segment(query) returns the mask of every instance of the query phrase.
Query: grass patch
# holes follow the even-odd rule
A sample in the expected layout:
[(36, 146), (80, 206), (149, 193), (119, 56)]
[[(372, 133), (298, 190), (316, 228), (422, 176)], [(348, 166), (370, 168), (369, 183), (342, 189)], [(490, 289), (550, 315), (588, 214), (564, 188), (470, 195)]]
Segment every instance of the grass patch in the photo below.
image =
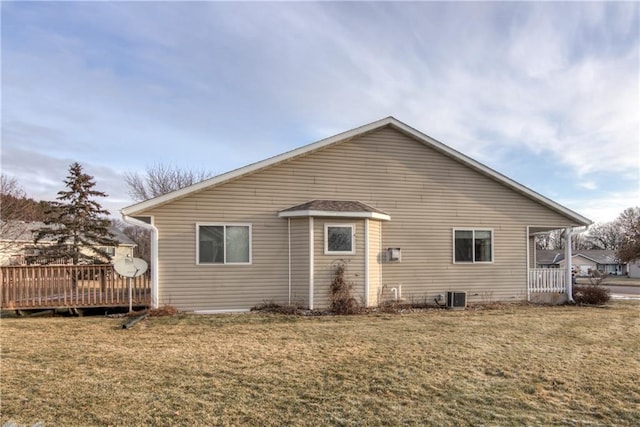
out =
[(404, 315), (380, 313), (361, 316), (304, 317), (262, 313), (241, 315), (149, 317), (129, 330), (121, 330), (122, 319), (98, 318), (47, 318), (3, 319), (0, 328), (2, 367), (2, 423), (11, 421), (28, 426), (40, 421), (45, 425), (512, 425), (516, 424), (569, 425), (640, 425), (640, 359), (640, 304), (617, 302), (605, 308), (571, 307), (506, 306), (484, 310), (450, 311), (433, 310)]

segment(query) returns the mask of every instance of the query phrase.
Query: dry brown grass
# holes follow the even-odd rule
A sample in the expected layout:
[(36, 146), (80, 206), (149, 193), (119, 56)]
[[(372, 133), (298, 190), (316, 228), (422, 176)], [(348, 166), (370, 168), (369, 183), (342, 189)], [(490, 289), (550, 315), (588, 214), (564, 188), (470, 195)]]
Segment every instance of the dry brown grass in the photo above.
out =
[(378, 314), (339, 317), (302, 317), (262, 314), (215, 316), (150, 317), (128, 330), (121, 330), (123, 319), (97, 318), (57, 318), (3, 319), (1, 324), (2, 352), (2, 423), (10, 420), (23, 425), (150, 425), (596, 425), (640, 425), (640, 304), (614, 303), (609, 308), (524, 306), (462, 311), (429, 311), (404, 315)]

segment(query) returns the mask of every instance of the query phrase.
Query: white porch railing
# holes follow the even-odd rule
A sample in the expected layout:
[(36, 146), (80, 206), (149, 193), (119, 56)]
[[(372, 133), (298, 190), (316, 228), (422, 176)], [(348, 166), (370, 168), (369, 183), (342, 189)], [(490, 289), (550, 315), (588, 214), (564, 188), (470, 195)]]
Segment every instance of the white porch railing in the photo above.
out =
[(528, 280), (529, 288), (529, 292), (566, 292), (566, 269), (554, 268), (536, 268), (534, 269), (529, 269), (529, 276)]

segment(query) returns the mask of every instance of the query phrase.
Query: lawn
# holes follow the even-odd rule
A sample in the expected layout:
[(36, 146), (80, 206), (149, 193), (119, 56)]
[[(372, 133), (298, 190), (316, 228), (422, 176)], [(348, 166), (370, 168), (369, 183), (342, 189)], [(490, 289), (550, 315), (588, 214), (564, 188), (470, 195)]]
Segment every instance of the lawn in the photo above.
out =
[(3, 319), (1, 323), (1, 423), (12, 421), (22, 425), (162, 425), (610, 425), (640, 425), (640, 304), (617, 301), (606, 308), (579, 307), (506, 306), (458, 311), (427, 311), (409, 314), (372, 314), (360, 316), (306, 317), (259, 314), (208, 316), (183, 315), (149, 318), (126, 330), (120, 329), (124, 320), (100, 317)]

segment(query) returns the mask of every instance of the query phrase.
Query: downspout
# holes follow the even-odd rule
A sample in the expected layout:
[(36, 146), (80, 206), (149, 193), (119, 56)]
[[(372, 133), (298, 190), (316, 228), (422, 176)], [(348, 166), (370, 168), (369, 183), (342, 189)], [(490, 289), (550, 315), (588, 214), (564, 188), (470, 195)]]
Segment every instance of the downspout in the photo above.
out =
[(530, 257), (530, 227), (526, 225), (526, 250), (527, 268), (526, 272), (527, 276), (527, 301), (530, 302), (531, 298), (531, 294), (530, 290), (531, 284), (531, 275), (530, 270), (531, 272)]
[(291, 263), (292, 265), (291, 256), (291, 219), (289, 216), (288, 221), (288, 305), (291, 305)]
[(382, 234), (383, 230), (383, 225), (384, 224), (380, 223), (379, 232), (379, 245), (378, 249), (379, 257), (379, 277), (378, 282), (377, 293), (378, 297), (376, 303), (379, 306), (381, 302), (380, 299), (381, 291), (384, 285), (383, 276), (384, 263), (383, 252), (383, 238)]
[(124, 221), (130, 225), (137, 226), (147, 229), (151, 232), (151, 253), (150, 257), (151, 277), (151, 308), (158, 308), (158, 286), (159, 282), (158, 253), (158, 229), (152, 224), (147, 223), (126, 215), (121, 212), (121, 215)]
[(565, 277), (568, 301), (570, 303), (575, 303), (572, 296), (573, 281), (572, 270), (572, 235), (575, 231), (581, 233), (587, 230), (587, 227), (578, 227), (574, 228), (566, 228), (565, 230), (566, 234), (565, 239), (565, 259), (567, 260), (566, 265)]
[(309, 309), (312, 310), (314, 309), (314, 273), (315, 275), (314, 266), (314, 218), (309, 216)]
[(369, 272), (369, 219), (365, 217), (364, 228), (364, 243), (365, 249), (364, 270), (364, 297), (365, 307), (369, 307), (369, 290), (370, 286), (369, 281), (370, 279)]
[(565, 277), (567, 298), (569, 303), (575, 303), (572, 296), (572, 237), (572, 228), (565, 228), (565, 252), (566, 266)]

